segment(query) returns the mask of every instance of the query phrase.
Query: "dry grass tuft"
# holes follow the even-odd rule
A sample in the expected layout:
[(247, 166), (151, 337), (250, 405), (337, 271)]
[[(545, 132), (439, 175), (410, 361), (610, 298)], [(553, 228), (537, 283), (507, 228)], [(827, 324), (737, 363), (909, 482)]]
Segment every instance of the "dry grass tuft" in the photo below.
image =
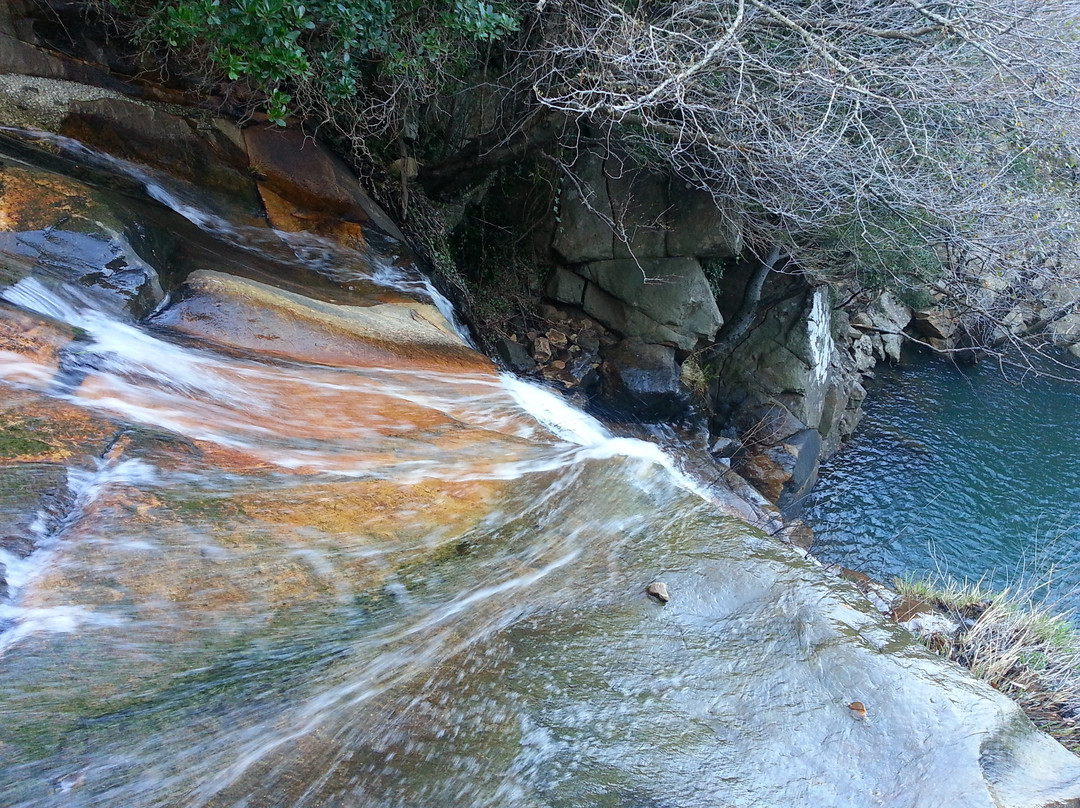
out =
[(1055, 611), (1053, 606), (1038, 597), (1046, 584), (1022, 591), (990, 592), (981, 581), (971, 584), (946, 579), (940, 583), (907, 579), (895, 582), (901, 596), (922, 599), (960, 624), (959, 630), (943, 642), (940, 635), (923, 638), (933, 650), (964, 665), (975, 675), (1016, 700), (1035, 724), (1076, 753), (1080, 753), (1080, 630), (1072, 621), (1072, 613)]

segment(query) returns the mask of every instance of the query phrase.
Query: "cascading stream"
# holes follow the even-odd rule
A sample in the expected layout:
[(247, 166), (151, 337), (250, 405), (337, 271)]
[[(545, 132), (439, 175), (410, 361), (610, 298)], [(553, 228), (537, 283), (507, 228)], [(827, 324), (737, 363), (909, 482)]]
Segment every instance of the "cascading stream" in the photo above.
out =
[[(51, 253), (47, 263), (9, 232), (0, 243), (7, 281), (0, 295), (0, 425), (17, 459), (0, 469), (0, 509), (34, 548), (11, 562), (0, 652), (0, 794), (18, 808), (54, 806), (686, 806), (1027, 806), (1080, 797), (1079, 761), (1032, 727), (1009, 700), (927, 652), (877, 614), (857, 591), (720, 509), (653, 444), (618, 437), (550, 392), (499, 373), (460, 338), (428, 283), (395, 261), (223, 219), (193, 191), (106, 160), (175, 212), (156, 211), (157, 220), (201, 227), (200, 243), (126, 293)], [(67, 241), (127, 250), (123, 226), (94, 230), (95, 208)], [(64, 492), (65, 512), (47, 528), (40, 503), (50, 492)], [(119, 221), (151, 202), (104, 194)], [(267, 266), (282, 267), (284, 252), (295, 265), (286, 289), (269, 285)], [(653, 580), (665, 581), (673, 597), (664, 605), (644, 593)], [(95, 185), (48, 175), (90, 197)]]

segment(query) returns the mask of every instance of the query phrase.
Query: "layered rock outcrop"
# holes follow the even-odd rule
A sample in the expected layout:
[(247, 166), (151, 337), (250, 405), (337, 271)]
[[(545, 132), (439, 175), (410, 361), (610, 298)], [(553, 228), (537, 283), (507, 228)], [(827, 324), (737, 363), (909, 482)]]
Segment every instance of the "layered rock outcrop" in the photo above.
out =
[(628, 337), (688, 350), (712, 339), (723, 323), (701, 261), (733, 257), (741, 251), (741, 234), (734, 213), (721, 211), (707, 194), (685, 187), (681, 182), (633, 167), (623, 158), (585, 150), (574, 165), (574, 179), (565, 181), (558, 201), (551, 250), (558, 265), (548, 293), (561, 303), (577, 306), (608, 327)]

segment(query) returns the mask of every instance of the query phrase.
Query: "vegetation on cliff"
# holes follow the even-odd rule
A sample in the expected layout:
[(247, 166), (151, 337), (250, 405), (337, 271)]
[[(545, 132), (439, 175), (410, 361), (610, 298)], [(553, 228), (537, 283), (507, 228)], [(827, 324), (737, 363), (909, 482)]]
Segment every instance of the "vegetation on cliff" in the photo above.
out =
[[(663, 169), (747, 212), (747, 244), (762, 258), (777, 245), (795, 266), (830, 280), (852, 279), (865, 286), (928, 287), (968, 311), (987, 309), (985, 285), (1001, 285), (1008, 301), (1038, 296), (1072, 274), (1080, 230), (1075, 112), (1080, 75), (1079, 3), (1075, 0), (844, 0), (835, 4), (794, 0), (679, 0), (675, 2), (518, 2), (514, 0), (392, 3), (377, 0), (112, 0), (148, 51), (163, 45), (216, 80), (232, 83), (280, 123), (291, 113), (338, 130), (357, 151), (400, 168), (403, 195), (416, 159), (421, 185), (438, 198), (455, 197), (530, 153), (541, 153), (572, 182), (574, 157), (584, 141), (602, 141), (644, 164)], [(986, 310), (987, 341), (1005, 312)]]
[(126, 19), (137, 40), (150, 47), (163, 45), (211, 79), (241, 82), (256, 93), (271, 120), (283, 126), (290, 113), (332, 118), (345, 127), (384, 137), (400, 133), (414, 108), (461, 77), (475, 60), (478, 45), (489, 45), (517, 28), (517, 18), (508, 13), (514, 4), (506, 0), (466, 0), (394, 3), (385, 0), (113, 0), (111, 6)]

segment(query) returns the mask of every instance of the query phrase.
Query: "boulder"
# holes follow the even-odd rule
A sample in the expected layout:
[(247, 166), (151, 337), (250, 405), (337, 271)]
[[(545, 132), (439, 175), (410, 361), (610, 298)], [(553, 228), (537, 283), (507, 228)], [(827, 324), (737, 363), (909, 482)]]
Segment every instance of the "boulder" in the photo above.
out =
[(159, 105), (118, 98), (95, 98), (69, 102), (59, 133), (112, 155), (154, 167), (199, 186), (221, 191), (251, 211), (258, 207), (254, 183), (247, 170), (248, 162), (239, 132), (234, 125), (221, 121), (213, 125), (206, 119), (183, 117), (167, 111)]
[(739, 467), (740, 473), (747, 479), (768, 499), (782, 508), (789, 507), (810, 490), (817, 479), (821, 441), (819, 433), (813, 429), (807, 429), (792, 436), (779, 445), (773, 446), (747, 458)]
[(577, 180), (563, 180), (556, 210), (556, 227), (552, 244), (553, 250), (564, 263), (573, 264), (613, 258), (612, 209), (608, 194), (603, 159), (592, 151), (580, 152), (573, 169)]
[(858, 372), (865, 372), (873, 368), (876, 363), (873, 348), (873, 342), (869, 334), (863, 334), (852, 343), (851, 348), (856, 368)]
[(783, 530), (781, 531), (780, 536), (784, 541), (798, 548), (805, 550), (809, 550), (813, 543), (814, 539), (814, 534), (812, 528), (800, 519), (793, 519), (786, 523)]
[(503, 337), (495, 340), (495, 347), (499, 357), (506, 367), (517, 373), (525, 373), (534, 369), (536, 365), (535, 361), (523, 345), (511, 339)]
[[(89, 184), (24, 165), (13, 163), (0, 165), (0, 285), (32, 284), (9, 290), (8, 296), (34, 294), (33, 287), (51, 289), (66, 297), (93, 297), (104, 309), (117, 313), (125, 311), (138, 319), (153, 310), (164, 296), (156, 270), (141, 258), (137, 250), (153, 230), (144, 222), (126, 221), (102, 199), (101, 192)], [(32, 281), (22, 281), (32, 273)]]
[(611, 165), (616, 161), (608, 160), (608, 195), (611, 203), (616, 230), (613, 240), (613, 258), (618, 259), (634, 259), (638, 260), (662, 258), (666, 256), (666, 231), (664, 216), (668, 206), (666, 177), (643, 171), (626, 170), (621, 167)]
[(680, 349), (689, 350), (696, 345), (698, 338), (684, 334), (653, 320), (647, 315), (592, 283), (587, 283), (583, 299), (583, 308), (591, 316), (604, 325), (624, 335), (637, 338), (649, 343), (674, 345)]
[(738, 473), (749, 481), (766, 499), (775, 504), (779, 501), (786, 485), (792, 477), (796, 458), (780, 445), (746, 457), (738, 466)]
[[(649, 319), (673, 330), (684, 336), (683, 343), (696, 343), (699, 338), (712, 339), (723, 322), (714, 298), (713, 291), (698, 262), (690, 258), (649, 260), (640, 262), (629, 259), (591, 262), (580, 268), (580, 274), (617, 299), (646, 315)], [(632, 332), (622, 331), (627, 336), (637, 335)]]
[(876, 329), (884, 331), (895, 331), (902, 330), (910, 321), (912, 314), (912, 309), (898, 299), (891, 291), (886, 290), (873, 300), (866, 311)]
[(630, 421), (672, 421), (680, 419), (685, 413), (690, 401), (689, 393), (682, 385), (680, 379), (681, 374), (672, 348), (654, 344), (648, 344), (636, 338), (627, 338), (608, 350), (602, 368), (604, 387), (603, 403), (618, 417)]
[[(832, 454), (858, 422), (865, 391), (859, 383), (859, 371), (874, 366), (874, 331), (865, 334), (842, 316), (834, 323), (826, 289), (809, 289), (801, 296), (791, 296), (771, 307), (722, 365), (723, 374), (714, 397), (714, 410), (722, 417), (713, 425), (716, 430), (733, 424), (749, 448), (746, 462), (737, 466), (768, 499), (785, 507), (807, 492), (815, 480), (820, 460)], [(834, 331), (847, 336), (850, 330), (858, 334), (855, 353), (835, 350)], [(884, 353), (884, 344), (878, 339), (879, 352)]]
[(1050, 328), (1056, 342), (1069, 346), (1075, 346), (1080, 340), (1080, 312), (1067, 315), (1055, 321)]
[(875, 326), (873, 320), (867, 312), (857, 312), (850, 317), (850, 325), (859, 331), (859, 332), (873, 330)]
[(405, 238), (398, 227), (361, 188), (355, 175), (343, 161), (298, 129), (286, 129), (252, 126), (242, 131), (252, 170), (259, 178), (260, 191), (265, 189), (275, 196), (297, 205), (300, 216), (318, 214), (357, 224), (373, 224), (393, 238), (404, 243)]
[[(728, 374), (723, 380), (718, 398), (730, 397), (733, 392), (746, 392), (783, 401), (785, 407), (806, 426), (816, 428), (820, 421), (826, 394), (836, 370), (834, 349), (831, 333), (831, 314), (825, 290), (816, 289), (778, 304), (770, 309), (766, 317), (737, 348), (728, 364)], [(718, 409), (724, 409), (723, 402), (718, 401)]]
[(720, 459), (729, 459), (735, 455), (742, 447), (741, 442), (736, 438), (724, 436), (719, 436), (712, 444), (709, 449), (709, 453), (715, 458)]
[[(776, 398), (755, 396), (748, 399), (742, 406), (736, 419), (741, 440), (752, 443), (773, 445), (781, 443), (797, 433), (807, 429), (807, 424), (794, 415), (788, 407)], [(753, 404), (754, 400), (760, 400), (761, 404)], [(793, 398), (787, 395), (789, 401)]]
[(709, 193), (691, 187), (676, 178), (671, 180), (668, 197), (669, 207), (667, 214), (668, 229), (666, 239), (666, 251), (669, 256), (690, 256), (698, 258), (725, 258), (740, 255), (743, 247), (741, 227), (739, 223), (739, 214), (731, 207), (721, 209)]
[(238, 349), (256, 351), (260, 354), (323, 364), (349, 366), (391, 363), (395, 366), (438, 367), (491, 373), (491, 363), (464, 343), (434, 306), (409, 300), (363, 306), (351, 306), (325, 302), (251, 280), (213, 271), (199, 270), (187, 279), (181, 300), (154, 318), (157, 326)]
[(563, 267), (556, 267), (548, 284), (547, 289), (548, 296), (562, 303), (583, 307), (587, 282), (584, 278), (572, 271)]
[(790, 506), (810, 491), (817, 480), (822, 443), (820, 433), (815, 429), (807, 429), (788, 438), (783, 445), (784, 449), (795, 457), (796, 461), (792, 469), (792, 473), (778, 503), (782, 508)]

